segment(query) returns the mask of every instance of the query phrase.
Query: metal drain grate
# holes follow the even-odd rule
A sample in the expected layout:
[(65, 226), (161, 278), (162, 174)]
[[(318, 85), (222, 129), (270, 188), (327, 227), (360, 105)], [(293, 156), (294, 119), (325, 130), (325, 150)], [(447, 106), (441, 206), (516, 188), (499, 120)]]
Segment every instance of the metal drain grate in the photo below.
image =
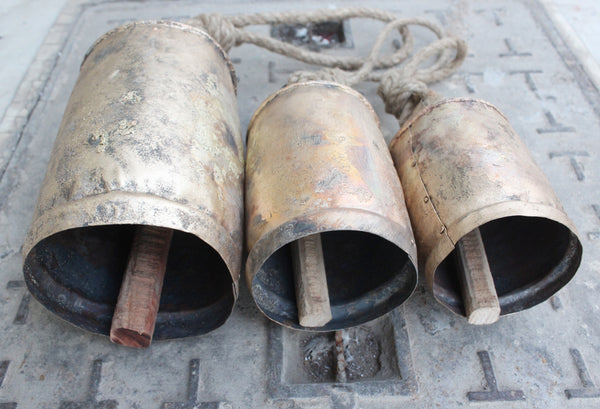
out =
[[(335, 390), (362, 396), (376, 395), (380, 396), (409, 396), (415, 393), (417, 389), (411, 358), (410, 344), (403, 315), (400, 308), (385, 316), (361, 326), (342, 331), (344, 350), (343, 357), (338, 357), (336, 350), (336, 338), (334, 333), (319, 333), (289, 330), (276, 325), (271, 325), (269, 355), (269, 391), (272, 399), (300, 398), (311, 398), (330, 395)], [(346, 382), (341, 381), (338, 372), (340, 360), (345, 371)]]
[(350, 23), (346, 20), (339, 20), (335, 21), (329, 21), (318, 23), (289, 25), (285, 24), (275, 25), (271, 27), (271, 36), (296, 45), (305, 45), (312, 50), (318, 50), (324, 48), (353, 48), (353, 44), (350, 27)]

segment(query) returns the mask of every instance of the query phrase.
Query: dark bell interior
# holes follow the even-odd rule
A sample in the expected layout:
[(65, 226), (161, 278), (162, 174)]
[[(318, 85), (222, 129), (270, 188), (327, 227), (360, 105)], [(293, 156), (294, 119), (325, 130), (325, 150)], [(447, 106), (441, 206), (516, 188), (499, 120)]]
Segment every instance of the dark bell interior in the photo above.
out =
[[(581, 258), (581, 248), (577, 239), (564, 225), (545, 218), (535, 217), (514, 216), (494, 220), (481, 226), (480, 230), (501, 308), (501, 314), (507, 314), (531, 307), (545, 300), (568, 282), (573, 276)], [(460, 290), (456, 249), (438, 267), (435, 274), (434, 293), (439, 300), (458, 313), (465, 314)]]
[[(108, 334), (114, 309), (118, 296), (136, 226), (132, 225), (110, 225), (77, 228), (59, 232), (39, 242), (26, 258), (24, 268), (27, 285), (38, 300), (48, 308), (77, 325), (93, 332)], [(231, 278), (225, 262), (212, 247), (192, 234), (175, 230), (170, 249), (154, 336), (155, 340), (202, 334), (220, 326), (230, 314), (234, 303)]]

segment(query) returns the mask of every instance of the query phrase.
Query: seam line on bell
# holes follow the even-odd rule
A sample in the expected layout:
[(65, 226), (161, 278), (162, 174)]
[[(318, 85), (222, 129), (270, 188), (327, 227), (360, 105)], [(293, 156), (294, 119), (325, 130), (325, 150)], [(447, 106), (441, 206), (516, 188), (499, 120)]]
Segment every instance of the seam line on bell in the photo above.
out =
[(434, 204), (428, 191), (427, 187), (422, 178), (419, 167), (417, 158), (413, 149), (413, 142), (412, 125), (409, 125), (408, 128), (410, 148), (411, 155), (420, 182), (427, 196), (428, 202), (433, 210), (439, 222), (442, 226), (443, 232), (453, 246), (456, 246), (456, 244), (451, 238), (448, 233), (447, 227), (440, 216)]

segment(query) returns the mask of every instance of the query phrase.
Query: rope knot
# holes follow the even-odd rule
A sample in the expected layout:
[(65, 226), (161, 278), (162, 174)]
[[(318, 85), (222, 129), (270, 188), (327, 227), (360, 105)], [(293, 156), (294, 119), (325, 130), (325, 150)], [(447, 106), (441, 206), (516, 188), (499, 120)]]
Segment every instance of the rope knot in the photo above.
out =
[(228, 18), (220, 14), (214, 13), (202, 14), (194, 18), (194, 24), (205, 31), (227, 52), (235, 46), (240, 45), (238, 30), (231, 22)]
[(428, 89), (426, 83), (415, 76), (408, 76), (401, 70), (390, 70), (382, 76), (377, 92), (384, 102), (386, 112), (393, 115), (401, 121), (410, 114), (416, 105), (427, 95)]

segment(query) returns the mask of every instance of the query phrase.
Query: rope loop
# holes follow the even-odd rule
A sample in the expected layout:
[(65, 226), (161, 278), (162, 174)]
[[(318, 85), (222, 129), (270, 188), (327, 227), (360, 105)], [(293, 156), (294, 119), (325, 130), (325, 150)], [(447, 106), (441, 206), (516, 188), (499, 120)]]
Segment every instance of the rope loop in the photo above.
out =
[(347, 72), (337, 68), (326, 68), (316, 71), (297, 71), (291, 74), (288, 78), (287, 84), (291, 84), (300, 82), (313, 81), (318, 80), (335, 82), (340, 83), (346, 85), (351, 85), (348, 76), (349, 76)]
[(195, 25), (204, 30), (227, 52), (235, 46), (241, 45), (241, 38), (239, 32), (240, 30), (235, 27), (229, 18), (217, 13), (212, 13), (208, 14), (202, 14), (194, 18)]
[[(402, 122), (410, 115), (420, 101), (425, 99), (428, 93), (427, 84), (439, 81), (449, 76), (456, 71), (466, 58), (467, 46), (463, 40), (445, 35), (440, 26), (428, 20), (419, 18), (400, 18), (392, 13), (376, 9), (366, 8), (333, 9), (225, 16), (218, 14), (201, 14), (188, 23), (201, 27), (227, 51), (236, 46), (247, 43), (302, 62), (324, 67), (317, 71), (296, 71), (288, 78), (288, 83), (293, 83), (312, 80), (324, 80), (341, 83), (350, 86), (366, 81), (379, 82), (378, 94), (384, 101), (387, 112), (392, 114)], [(368, 18), (383, 21), (385, 25), (377, 37), (367, 58), (334, 56), (307, 50), (295, 45), (267, 36), (245, 30), (244, 27), (253, 25), (278, 24), (305, 24), (336, 20), (344, 20), (351, 18)], [(408, 27), (414, 25), (426, 28), (438, 38), (413, 54), (414, 39)], [(392, 32), (400, 33), (401, 41), (393, 53), (382, 54), (382, 50)], [(421, 67), (433, 60), (428, 66)]]

